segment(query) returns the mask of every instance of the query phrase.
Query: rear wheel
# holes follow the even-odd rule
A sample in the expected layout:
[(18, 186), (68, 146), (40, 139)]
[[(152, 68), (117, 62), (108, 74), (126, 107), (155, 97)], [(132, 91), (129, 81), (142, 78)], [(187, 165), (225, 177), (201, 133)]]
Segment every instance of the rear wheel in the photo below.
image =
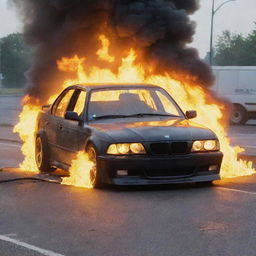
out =
[(233, 110), (232, 116), (231, 119), (231, 123), (235, 125), (241, 125), (245, 124), (248, 120), (248, 116), (247, 112), (244, 108), (243, 106), (236, 104), (235, 103)]
[(35, 153), (35, 158), (38, 169), (42, 172), (51, 172), (55, 170), (55, 168), (51, 167), (50, 162), (50, 154), (46, 139), (42, 135), (38, 135), (36, 138)]
[(90, 144), (87, 149), (88, 157), (89, 155), (89, 160), (93, 162), (94, 164), (90, 171), (90, 181), (93, 188), (98, 188), (102, 187), (102, 183), (101, 179), (100, 170), (97, 164), (97, 153), (95, 147), (91, 144)]

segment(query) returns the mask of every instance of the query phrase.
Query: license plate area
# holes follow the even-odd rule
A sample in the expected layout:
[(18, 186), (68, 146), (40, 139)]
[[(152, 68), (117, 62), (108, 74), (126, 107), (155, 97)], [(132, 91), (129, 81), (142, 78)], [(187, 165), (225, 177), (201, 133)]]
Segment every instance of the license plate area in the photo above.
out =
[(181, 178), (193, 176), (195, 173), (196, 168), (191, 159), (185, 158), (181, 158), (179, 159), (168, 159), (159, 161), (151, 160), (150, 162), (150, 166), (149, 168), (145, 170), (145, 176), (150, 179), (168, 179)]

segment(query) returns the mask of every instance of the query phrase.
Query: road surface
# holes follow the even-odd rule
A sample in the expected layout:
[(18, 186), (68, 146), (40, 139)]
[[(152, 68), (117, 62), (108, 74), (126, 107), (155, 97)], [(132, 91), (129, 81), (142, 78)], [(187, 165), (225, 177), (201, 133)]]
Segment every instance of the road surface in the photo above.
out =
[[(91, 190), (37, 181), (20, 181), (4, 183), (0, 183), (0, 256), (40, 256), (44, 255), (57, 256), (93, 256), (97, 255), (112, 256), (168, 256), (172, 255), (187, 256), (234, 256), (255, 255), (256, 249), (255, 237), (256, 223), (256, 175), (248, 177), (217, 181), (214, 186), (198, 186), (194, 185), (178, 186), (166, 186), (131, 188), (111, 188), (103, 190)], [(0, 167), (15, 166), (21, 161), (20, 144), (9, 140), (5, 135), (5, 140), (0, 140)], [(235, 127), (231, 132), (232, 140), (243, 141), (251, 146), (255, 145), (253, 141), (255, 126)], [(0, 171), (0, 182), (12, 176), (7, 171)], [(4, 126), (0, 130), (3, 135)], [(250, 134), (247, 129), (253, 129)], [(18, 175), (23, 176), (21, 170)]]
[[(30, 181), (20, 181), (0, 184), (0, 248), (1, 256), (64, 255), (77, 256), (104, 255), (108, 256), (123, 255), (139, 256), (172, 255), (189, 256), (221, 255), (225, 256), (254, 255), (256, 250), (255, 238), (256, 222), (255, 210), (256, 190), (256, 176), (216, 182), (214, 186), (166, 186), (130, 189), (120, 189), (90, 190), (42, 182)], [(0, 142), (0, 152), (1, 166), (13, 166), (17, 165), (21, 157), (19, 145), (12, 142)], [(9, 174), (2, 170), (0, 174), (0, 180), (7, 179)]]

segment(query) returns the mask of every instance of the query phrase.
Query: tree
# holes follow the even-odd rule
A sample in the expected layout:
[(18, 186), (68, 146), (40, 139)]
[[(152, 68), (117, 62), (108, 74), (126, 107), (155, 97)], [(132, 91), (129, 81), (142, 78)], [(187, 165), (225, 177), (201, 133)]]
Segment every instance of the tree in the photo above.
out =
[(227, 66), (256, 66), (256, 29), (254, 29), (249, 35), (245, 36), (241, 34), (231, 34), (230, 31), (224, 31), (220, 37), (219, 35), (214, 51), (214, 56), (213, 61), (214, 65)]
[(22, 34), (18, 33), (14, 33), (16, 34), (11, 34), (4, 38), (0, 39), (0, 72), (3, 76), (3, 85), (6, 87), (20, 87), (24, 86), (25, 82), (25, 77), (24, 73), (26, 72), (30, 65), (31, 59), (31, 50), (25, 43), (23, 39)]
[(247, 40), (247, 46), (249, 51), (249, 55), (248, 60), (252, 65), (256, 66), (256, 28), (248, 35)]

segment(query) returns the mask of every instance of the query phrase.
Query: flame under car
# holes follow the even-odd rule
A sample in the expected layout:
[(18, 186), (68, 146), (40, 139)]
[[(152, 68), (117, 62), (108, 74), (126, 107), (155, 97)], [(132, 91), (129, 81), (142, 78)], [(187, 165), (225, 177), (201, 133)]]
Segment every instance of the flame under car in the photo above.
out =
[(163, 88), (153, 85), (135, 84), (137, 85), (123, 84), (119, 85), (76, 85), (68, 87), (60, 94), (52, 105), (44, 106), (38, 117), (37, 123), (35, 159), (40, 171), (47, 172), (59, 167), (68, 171), (77, 153), (83, 151), (88, 153), (90, 159), (94, 164), (90, 172), (90, 176), (92, 187), (99, 187), (105, 184), (128, 185), (162, 184), (196, 182), (211, 182), (220, 178), (219, 174), (223, 156), (216, 135), (210, 130), (194, 123), (189, 120), (197, 116), (195, 111), (188, 111), (184, 113), (172, 97)]

